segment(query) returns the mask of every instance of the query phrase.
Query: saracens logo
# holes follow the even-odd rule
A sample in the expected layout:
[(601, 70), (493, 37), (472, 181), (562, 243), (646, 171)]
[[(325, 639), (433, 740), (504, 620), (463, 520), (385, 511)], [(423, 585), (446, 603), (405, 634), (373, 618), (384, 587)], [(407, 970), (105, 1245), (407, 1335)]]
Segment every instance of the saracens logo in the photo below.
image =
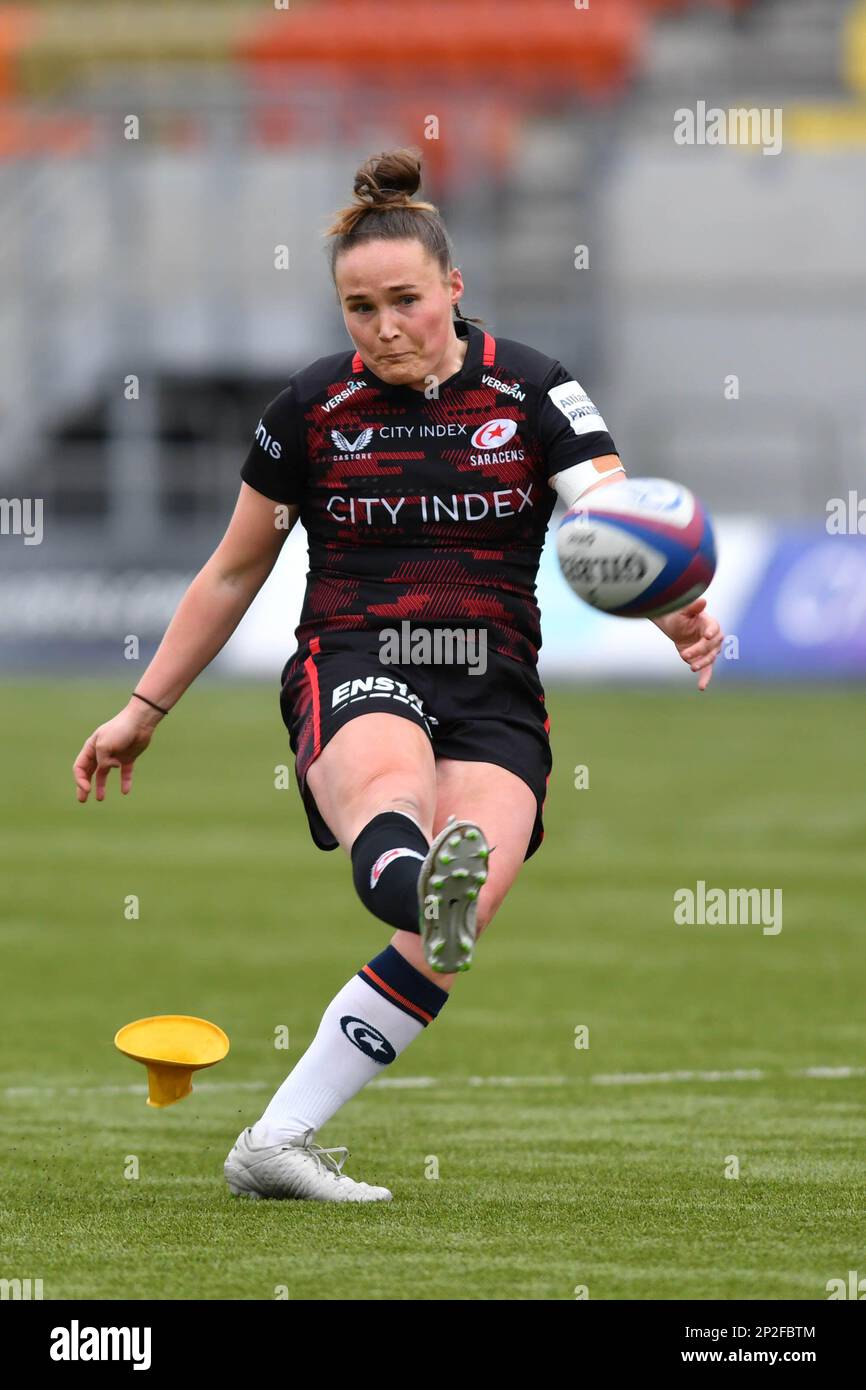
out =
[(341, 1018), (340, 1027), (347, 1039), (363, 1053), (382, 1065), (388, 1065), (395, 1060), (397, 1055), (393, 1046), (378, 1029), (357, 1017), (346, 1015)]
[(366, 428), (360, 432), (354, 441), (350, 442), (340, 430), (332, 429), (330, 433), (332, 440), (341, 451), (355, 453), (366, 448), (373, 437), (373, 428)]
[(476, 449), (494, 449), (499, 448), (513, 438), (518, 428), (518, 421), (502, 418), (498, 418), (489, 421), (477, 429), (473, 434), (471, 440), (472, 447)]

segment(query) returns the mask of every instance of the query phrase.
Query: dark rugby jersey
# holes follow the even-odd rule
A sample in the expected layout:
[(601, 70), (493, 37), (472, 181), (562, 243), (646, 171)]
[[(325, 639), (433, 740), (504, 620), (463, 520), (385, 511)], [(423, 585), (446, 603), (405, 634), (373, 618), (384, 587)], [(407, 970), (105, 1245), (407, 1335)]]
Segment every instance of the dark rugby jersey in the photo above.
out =
[(352, 350), (319, 359), (294, 373), (283, 391), (266, 407), (240, 474), (248, 484), (276, 502), (298, 504), (309, 545), (309, 575), (297, 636), (299, 646), (321, 633), (399, 627), (402, 620), (485, 628), (489, 646), (506, 656), (535, 665), (541, 638), (535, 583), (547, 526), (557, 497), (550, 476), (587, 459), (617, 452), (604, 421), (575, 378), (556, 360), (514, 340), (494, 338), (472, 323), (457, 319), (454, 331), (469, 342), (462, 369), (439, 385), (438, 398), (376, 377)]

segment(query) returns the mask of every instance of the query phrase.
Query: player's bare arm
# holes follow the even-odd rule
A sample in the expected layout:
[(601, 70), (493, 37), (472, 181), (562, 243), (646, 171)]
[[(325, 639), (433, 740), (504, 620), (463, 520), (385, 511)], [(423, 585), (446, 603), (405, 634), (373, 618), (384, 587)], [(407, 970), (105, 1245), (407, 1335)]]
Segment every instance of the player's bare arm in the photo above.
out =
[(234, 513), (219, 545), (187, 589), (158, 649), (124, 709), (89, 735), (73, 765), (78, 802), (86, 802), (94, 784), (96, 801), (104, 801), (107, 778), (112, 768), (119, 768), (122, 794), (131, 791), (135, 761), (148, 746), (157, 724), (228, 641), (273, 568), (280, 551), (299, 514), (298, 506), (277, 504), (242, 482)]

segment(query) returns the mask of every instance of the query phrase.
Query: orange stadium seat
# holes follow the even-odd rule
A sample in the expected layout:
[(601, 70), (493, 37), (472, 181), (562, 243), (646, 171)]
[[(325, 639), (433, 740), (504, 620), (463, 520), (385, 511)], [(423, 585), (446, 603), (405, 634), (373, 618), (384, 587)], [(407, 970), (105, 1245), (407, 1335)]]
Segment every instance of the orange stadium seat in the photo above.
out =
[(6, 100), (14, 94), (16, 86), (15, 70), (18, 57), (40, 27), (40, 18), (35, 11), (20, 6), (5, 6), (0, 9), (0, 101)]
[(501, 86), (510, 80), (524, 90), (569, 86), (578, 94), (599, 95), (619, 90), (634, 73), (642, 51), (645, 19), (633, 0), (609, 0), (580, 11), (562, 4), (562, 0), (472, 0), (472, 4), (431, 7), (416, 0), (354, 0), (350, 6), (338, 0), (329, 0), (312, 8), (252, 16), (232, 50), (236, 60), (260, 67), (306, 67), (326, 64), (329, 73), (354, 86), (373, 81), (384, 83), (417, 78), (425, 72), (476, 83), (489, 79)]
[[(343, 101), (368, 88), (417, 125), (419, 108), (451, 115), (462, 92), (484, 92), (485, 103), (497, 105), (498, 119), (485, 123), (494, 163), (501, 164), (511, 143), (509, 111), (567, 94), (586, 101), (614, 99), (638, 75), (653, 11), (684, 7), (702, 0), (594, 0), (587, 10), (578, 10), (564, 0), (443, 0), (433, 7), (427, 0), (323, 0), (287, 10), (227, 5), (197, 43), (187, 8), (181, 5), (167, 28), (156, 10), (136, 12), (136, 26), (95, 24), (93, 44), (84, 45), (64, 6), (0, 5), (0, 156), (35, 148), (73, 149), (89, 138), (83, 122), (66, 132), (10, 104), (48, 93), (80, 69), (152, 61), (161, 51), (189, 62), (234, 63), (275, 96), (283, 96), (287, 74), (307, 70), (319, 84), (334, 84)], [(277, 102), (254, 111), (250, 122), (256, 138), (270, 145), (305, 139), (304, 117)], [(92, 25), (99, 6), (82, 5)], [(476, 118), (471, 138), (480, 140)]]

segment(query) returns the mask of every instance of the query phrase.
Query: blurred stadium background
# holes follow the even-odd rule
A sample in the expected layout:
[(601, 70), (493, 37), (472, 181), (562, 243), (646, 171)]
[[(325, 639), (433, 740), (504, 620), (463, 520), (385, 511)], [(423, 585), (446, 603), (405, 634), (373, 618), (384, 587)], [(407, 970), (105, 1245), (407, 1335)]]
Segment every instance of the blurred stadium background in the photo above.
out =
[[(862, 675), (866, 668), (866, 563), (862, 539), (826, 534), (827, 502), (861, 486), (866, 420), (862, 376), (866, 331), (866, 5), (845, 0), (596, 0), (584, 11), (558, 0), (415, 4), (408, 0), (311, 0), (284, 10), (239, 0), (138, 5), (91, 3), (0, 6), (0, 493), (44, 501), (44, 543), (4, 533), (0, 547), (0, 661), (7, 672), (118, 671), (125, 633), (139, 636), (143, 670), (186, 585), (221, 535), (239, 486), (238, 470), (262, 408), (298, 365), (346, 344), (320, 241), (327, 215), (348, 199), (354, 167), (374, 150), (417, 143), (425, 156), (425, 193), (444, 210), (467, 282), (464, 311), (565, 361), (597, 400), (631, 474), (674, 476), (696, 489), (719, 521), (721, 564), (712, 600), (737, 642), (717, 675)], [(573, 603), (547, 552), (541, 576), (545, 676), (684, 676), (654, 628), (603, 619)], [(276, 674), (292, 646), (305, 566), (300, 531), (212, 673)], [(675, 144), (674, 109), (706, 105), (783, 108), (784, 150)], [(274, 269), (276, 246), (289, 247), (289, 269)], [(139, 399), (126, 399), (128, 375), (139, 378)], [(140, 119), (139, 139), (125, 139), (130, 115)]]
[[(864, 1042), (862, 680), (866, 672), (866, 539), (855, 528), (866, 430), (866, 3), (837, 0), (503, 0), (292, 0), (289, 10), (235, 0), (100, 4), (0, 4), (0, 564), (2, 995), (0, 1277), (44, 1278), (45, 1297), (166, 1298), (290, 1298), (568, 1298), (585, 1283), (592, 1298), (825, 1298), (826, 1280), (863, 1267)], [(710, 604), (735, 639), (705, 695), (653, 626), (603, 618), (573, 599), (546, 548), (539, 588), (554, 755), (543, 850), (524, 870), (442, 1022), (323, 1129), (322, 1143), (352, 1145), (351, 1174), (395, 1188), (389, 1211), (231, 1209), (219, 1176), (224, 1155), (313, 1037), (325, 1003), (385, 941), (381, 924), (358, 907), (343, 858), (314, 851), (294, 785), (275, 801), (274, 768), (290, 756), (276, 698), (300, 604), (306, 549), (299, 529), (228, 647), (162, 727), (126, 801), (113, 780), (103, 807), (76, 805), (70, 766), (88, 733), (124, 705), (191, 579), (221, 537), (239, 489), (239, 469), (262, 409), (298, 365), (347, 345), (319, 235), (364, 157), (406, 143), (425, 153), (424, 193), (443, 209), (467, 283), (464, 312), (562, 359), (595, 397), (631, 473), (672, 476), (693, 487), (714, 514), (721, 548)], [(231, 1057), (169, 1112), (146, 1111), (143, 1078), (110, 1044), (120, 1023), (171, 1010), (216, 1019), (232, 1037)], [(784, 930), (673, 925), (671, 893), (694, 881), (784, 890)], [(783, 108), (783, 151), (675, 143), (674, 111), (706, 106)], [(15, 531), (15, 499), (45, 500), (41, 544)], [(828, 502), (847, 502), (847, 534), (828, 532)], [(722, 1180), (727, 1155), (743, 1158), (741, 1182)], [(290, 1027), (291, 1053), (274, 1050), (275, 1026)], [(577, 794), (574, 764), (589, 766), (591, 790)], [(429, 1154), (442, 1159), (442, 1182), (425, 1180)], [(575, 1026), (590, 1028), (591, 1049), (575, 1050)]]

